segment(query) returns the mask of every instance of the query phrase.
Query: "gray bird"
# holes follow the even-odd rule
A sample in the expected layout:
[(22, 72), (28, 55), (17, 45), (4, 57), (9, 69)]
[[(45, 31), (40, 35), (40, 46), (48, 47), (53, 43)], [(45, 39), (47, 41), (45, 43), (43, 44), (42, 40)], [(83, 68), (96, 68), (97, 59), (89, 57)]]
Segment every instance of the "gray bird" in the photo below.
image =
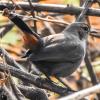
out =
[[(47, 76), (49, 76), (53, 75), (59, 77), (64, 77), (69, 75), (73, 73), (77, 68), (80, 64), (84, 58), (86, 51), (86, 42), (88, 35), (89, 30), (90, 32), (90, 27), (86, 24), (83, 22), (75, 22), (70, 25), (66, 28), (65, 29), (62, 33), (53, 35), (50, 35), (43, 38), (41, 38), (25, 24), (23, 20), (16, 15), (9, 13), (6, 9), (5, 12), (10, 20), (16, 24), (23, 32), (25, 36), (26, 43), (28, 47), (32, 52), (30, 56), (30, 52), (29, 53), (29, 58), (35, 65), (36, 63), (36, 67)], [(81, 17), (77, 18), (80, 19), (80, 18)], [(35, 48), (37, 49), (34, 49)]]
[(65, 29), (62, 33), (53, 35), (47, 36), (43, 38), (42, 39), (43, 43), (43, 47), (37, 53), (33, 54), (30, 56), (30, 60), (35, 63), (40, 70), (48, 75), (54, 75), (60, 77), (64, 77), (69, 75), (73, 73), (81, 63), (84, 58), (86, 51), (86, 42), (88, 35), (88, 31), (89, 33), (90, 29), (88, 25), (82, 22), (76, 22), (74, 23), (73, 23), (66, 28)]

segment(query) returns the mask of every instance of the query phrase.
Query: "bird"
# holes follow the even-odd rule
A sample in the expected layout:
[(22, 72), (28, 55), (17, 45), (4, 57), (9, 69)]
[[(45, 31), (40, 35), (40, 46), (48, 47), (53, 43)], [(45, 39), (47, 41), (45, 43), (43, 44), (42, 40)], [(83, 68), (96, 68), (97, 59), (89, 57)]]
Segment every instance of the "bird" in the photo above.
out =
[(67, 26), (61, 33), (47, 36), (43, 37), (40, 37), (27, 26), (23, 20), (16, 15), (9, 13), (11, 14), (7, 14), (8, 13), (6, 10), (6, 14), (10, 20), (16, 24), (23, 32), (25, 37), (26, 43), (30, 51), (28, 55), (29, 55), (29, 60), (33, 62), (40, 71), (44, 73), (48, 76), (52, 76), (63, 77), (69, 76), (71, 74), (79, 67), (81, 63), (84, 58), (86, 51), (86, 43), (90, 29), (89, 25), (84, 22), (74, 22)]
[(64, 31), (58, 34), (50, 35), (42, 38), (43, 44), (43, 46), (39, 52), (35, 54), (34, 52), (31, 56), (30, 54), (30, 60), (35, 63), (40, 70), (50, 76), (53, 76), (64, 77), (68, 76), (74, 72), (79, 66), (84, 58), (86, 51), (86, 42), (88, 37), (88, 33), (90, 30), (88, 25), (83, 22), (74, 22), (66, 28), (65, 27)]

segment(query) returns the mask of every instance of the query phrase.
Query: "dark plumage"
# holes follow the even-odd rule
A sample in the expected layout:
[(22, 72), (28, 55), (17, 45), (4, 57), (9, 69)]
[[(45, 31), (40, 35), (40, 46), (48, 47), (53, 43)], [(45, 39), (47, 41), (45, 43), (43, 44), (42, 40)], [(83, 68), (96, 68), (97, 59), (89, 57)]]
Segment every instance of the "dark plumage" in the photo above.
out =
[(43, 46), (35, 55), (35, 53), (30, 56), (31, 61), (33, 61), (41, 71), (49, 75), (54, 75), (63, 77), (72, 74), (75, 70), (80, 64), (84, 57), (85, 53), (86, 46), (86, 42), (89, 30), (89, 29), (88, 25), (82, 22), (75, 22), (68, 26), (62, 33), (58, 34), (52, 35), (42, 38), (44, 46), (43, 44)]
[[(65, 29), (62, 33), (53, 35), (50, 35), (43, 38), (41, 38), (26, 25), (17, 15), (9, 14), (7, 10), (5, 13), (6, 13), (10, 20), (14, 22), (23, 32), (26, 40), (27, 40), (26, 43), (28, 47), (32, 52), (32, 53), (29, 58), (35, 65), (36, 63), (37, 68), (39, 68), (41, 72), (45, 73), (47, 75), (53, 75), (63, 77), (67, 76), (73, 73), (80, 64), (82, 61), (85, 55), (86, 49), (86, 42), (89, 30), (90, 30), (88, 25), (82, 22), (77, 22), (73, 23), (66, 28)], [(19, 22), (21, 23), (18, 23)]]

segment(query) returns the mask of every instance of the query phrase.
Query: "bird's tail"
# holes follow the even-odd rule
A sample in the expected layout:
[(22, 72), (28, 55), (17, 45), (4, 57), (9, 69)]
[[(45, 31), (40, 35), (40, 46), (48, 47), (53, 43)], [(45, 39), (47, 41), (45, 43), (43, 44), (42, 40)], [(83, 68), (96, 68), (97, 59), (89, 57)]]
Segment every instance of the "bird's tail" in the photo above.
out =
[(27, 24), (17, 15), (14, 13), (9, 12), (8, 9), (5, 9), (3, 15), (7, 16), (16, 26), (20, 28), (23, 33), (23, 38), (25, 42), (25, 44), (29, 47), (27, 48), (32, 50), (34, 47), (39, 47), (39, 49), (42, 45), (42, 40), (38, 34), (31, 30)]

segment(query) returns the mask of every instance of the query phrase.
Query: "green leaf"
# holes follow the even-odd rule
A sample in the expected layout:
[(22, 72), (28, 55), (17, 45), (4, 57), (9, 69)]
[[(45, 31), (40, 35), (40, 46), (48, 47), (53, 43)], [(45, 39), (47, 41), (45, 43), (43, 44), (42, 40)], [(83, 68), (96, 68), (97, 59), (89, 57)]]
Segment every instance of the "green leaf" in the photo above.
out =
[(14, 31), (16, 30), (13, 30), (9, 32), (0, 40), (2, 42), (0, 43), (5, 43), (16, 44), (17, 42), (20, 38), (20, 36)]

